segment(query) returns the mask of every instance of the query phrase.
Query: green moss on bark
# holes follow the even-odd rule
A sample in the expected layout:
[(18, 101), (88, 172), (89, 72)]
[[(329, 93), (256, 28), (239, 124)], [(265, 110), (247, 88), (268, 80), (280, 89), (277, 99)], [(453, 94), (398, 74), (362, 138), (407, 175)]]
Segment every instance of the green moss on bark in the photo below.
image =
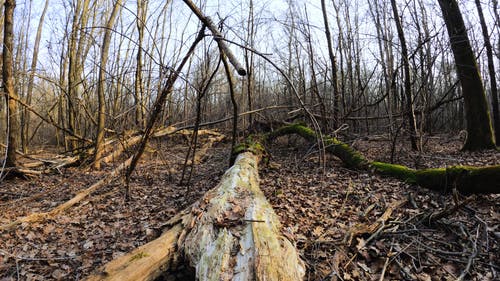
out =
[(250, 152), (260, 157), (265, 154), (265, 147), (259, 142), (261, 141), (254, 140), (254, 137), (250, 137), (244, 142), (239, 144), (234, 147), (231, 154), (231, 163), (235, 163), (234, 162), (237, 156), (241, 153), (246, 152)]
[[(341, 159), (345, 165), (350, 168), (363, 169), (371, 168), (375, 172), (379, 174), (396, 178), (411, 184), (415, 184), (430, 189), (443, 192), (448, 192), (454, 188), (460, 192), (466, 194), (475, 194), (479, 193), (486, 194), (493, 193), (497, 194), (500, 193), (500, 165), (483, 167), (456, 166), (452, 167), (415, 170), (401, 165), (379, 162), (370, 162), (359, 152), (347, 144), (340, 141), (333, 137), (323, 137), (326, 150)], [(297, 134), (309, 141), (316, 141), (318, 136), (313, 130), (301, 124), (292, 124), (280, 128), (265, 135), (264, 140), (270, 141), (280, 136), (292, 134)]]
[(405, 166), (399, 165), (380, 162), (371, 162), (370, 166), (372, 167), (374, 171), (380, 174), (393, 177), (409, 183), (415, 184), (417, 181), (416, 175), (416, 171)]
[(354, 149), (350, 146), (332, 137), (330, 137), (325, 139), (326, 150), (331, 153), (335, 155), (341, 159), (347, 167), (359, 169), (363, 169), (368, 165), (368, 161), (364, 157), (363, 155)]
[[(365, 167), (368, 163), (366, 159), (357, 151), (348, 145), (344, 143), (333, 137), (324, 136), (323, 140), (327, 151), (333, 154), (341, 159), (347, 167), (360, 169)], [(318, 136), (313, 130), (301, 124), (292, 124), (290, 125), (284, 126), (276, 130), (265, 135), (264, 140), (271, 141), (280, 136), (292, 134), (296, 134), (300, 136), (309, 141), (316, 141)]]

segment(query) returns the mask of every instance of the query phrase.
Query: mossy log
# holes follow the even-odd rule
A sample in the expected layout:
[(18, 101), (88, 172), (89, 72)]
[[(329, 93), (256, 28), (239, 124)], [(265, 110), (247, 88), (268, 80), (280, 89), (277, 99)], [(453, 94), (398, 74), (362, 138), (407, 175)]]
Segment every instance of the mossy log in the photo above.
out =
[[(436, 191), (449, 192), (455, 188), (460, 192), (464, 194), (500, 194), (500, 165), (481, 167), (457, 166), (442, 168), (420, 169), (421, 170), (412, 169), (402, 165), (392, 164), (367, 160), (362, 154), (347, 144), (340, 141), (333, 137), (323, 137), (326, 150), (341, 159), (347, 167), (363, 170), (370, 170), (383, 175), (394, 177), (403, 181)], [(314, 131), (304, 125), (298, 124), (294, 124), (284, 126), (266, 135), (265, 140), (271, 140), (282, 135), (297, 134), (309, 141), (317, 141), (318, 137)]]
[[(179, 214), (179, 222), (166, 232), (178, 238), (169, 240), (170, 244), (164, 245), (155, 240), (142, 247), (149, 249), (151, 243), (159, 243), (164, 251), (170, 253), (170, 249), (178, 249), (177, 255), (183, 258), (184, 262), (194, 269), (197, 280), (303, 280), (305, 273), (305, 267), (292, 243), (282, 235), (279, 219), (259, 187), (258, 171), (259, 153), (244, 151), (238, 155), (232, 167), (226, 171), (217, 187), (209, 191), (192, 206)], [(136, 267), (143, 268), (138, 262), (130, 259), (139, 253), (149, 253), (142, 250), (136, 250), (120, 260), (113, 261), (87, 280), (138, 280), (134, 278), (126, 278), (122, 272), (134, 272)], [(155, 276), (159, 268), (167, 269), (171, 261), (165, 258), (166, 254), (153, 259), (142, 274)], [(165, 240), (165, 234), (158, 239)], [(178, 227), (181, 229), (171, 232)], [(171, 254), (170, 259), (175, 257)]]
[(371, 166), (373, 170), (381, 174), (394, 177), (404, 181), (424, 187), (435, 191), (448, 192), (455, 188), (461, 193), (466, 194), (500, 194), (500, 165), (480, 167), (460, 166), (455, 166), (443, 168), (436, 168), (415, 170), (404, 166), (378, 162), (371, 162)]
[[(344, 143), (333, 137), (324, 136), (322, 139), (325, 145), (325, 149), (329, 152), (341, 159), (346, 166), (350, 168), (362, 168), (366, 167), (370, 163), (364, 157), (363, 155), (348, 145)], [(290, 124), (282, 127), (265, 135), (265, 141), (271, 141), (280, 136), (292, 134), (296, 134), (300, 136), (309, 141), (317, 141), (317, 134), (311, 129), (301, 124)]]

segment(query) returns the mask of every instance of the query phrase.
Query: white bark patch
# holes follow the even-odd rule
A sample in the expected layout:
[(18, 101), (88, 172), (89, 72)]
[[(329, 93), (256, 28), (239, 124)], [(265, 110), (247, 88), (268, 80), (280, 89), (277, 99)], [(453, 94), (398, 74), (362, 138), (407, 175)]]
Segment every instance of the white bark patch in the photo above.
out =
[(246, 151), (238, 156), (235, 163), (224, 175), (218, 186), (209, 192), (192, 207), (181, 212), (167, 223), (173, 227), (159, 238), (108, 264), (102, 268), (101, 273), (90, 277), (88, 280), (153, 280), (169, 267), (172, 261), (176, 259), (174, 248), (183, 253), (185, 260), (196, 269), (196, 280), (212, 280), (216, 281), (233, 280), (237, 281), (258, 280), (270, 280), (296, 281), (303, 280), (305, 268), (293, 245), (280, 234), (281, 225), (277, 216), (259, 188), (258, 169), (258, 156)]
[(201, 214), (195, 225), (186, 238), (184, 245), (184, 251), (189, 260), (196, 268), (198, 280), (302, 280), (305, 273), (304, 263), (300, 259), (293, 245), (280, 234), (281, 225), (277, 216), (262, 192), (259, 188), (258, 169), (258, 157), (251, 153), (247, 152), (239, 155), (234, 164), (224, 175), (218, 186), (213, 190), (207, 193), (196, 208), (200, 208)]

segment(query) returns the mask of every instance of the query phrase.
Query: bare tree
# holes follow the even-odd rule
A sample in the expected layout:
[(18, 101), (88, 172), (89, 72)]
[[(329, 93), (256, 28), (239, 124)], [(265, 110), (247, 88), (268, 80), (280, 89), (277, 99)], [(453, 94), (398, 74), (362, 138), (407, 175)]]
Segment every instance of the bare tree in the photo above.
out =
[(486, 49), (487, 55), (487, 61), (488, 67), (491, 92), (492, 102), (493, 120), (495, 135), (496, 143), (500, 142), (500, 118), (499, 107), (498, 92), (496, 76), (495, 69), (495, 65), (493, 57), (493, 50), (492, 45), (490, 41), (488, 29), (481, 5), (480, 0), (475, 0), (476, 5), (479, 17), (483, 35), (484, 44)]
[(138, 32), (137, 50), (136, 61), (136, 65), (134, 85), (135, 108), (136, 116), (136, 124), (140, 127), (144, 127), (146, 122), (145, 115), (145, 102), (143, 80), (143, 50), (145, 26), (148, 7), (148, 1), (140, 0), (136, 0), (137, 7), (136, 24)]
[[(47, 12), (49, 5), (50, 0), (46, 0), (38, 25), (37, 31), (34, 44), (33, 50), (33, 54), (28, 78), (28, 82), (26, 96), (26, 101), (27, 105), (31, 105), (32, 98), (34, 85), (34, 78), (38, 61), (38, 56), (43, 27), (45, 16)], [(29, 139), (30, 117), (30, 112), (25, 108), (23, 112), (21, 123), (21, 131), (22, 129), (21, 138), (21, 143), (23, 152), (27, 152), (29, 144), (28, 137)]]
[[(82, 1), (76, 1), (73, 12), (73, 16), (70, 35), (69, 34), (68, 59), (68, 85), (66, 102), (67, 100), (67, 128), (74, 134), (80, 133), (77, 127), (77, 110), (78, 98), (83, 91), (82, 79), (83, 71), (83, 61), (86, 54), (85, 49), (84, 31), (83, 29), (87, 24), (90, 12), (89, 11), (90, 0), (84, 0)], [(69, 149), (76, 149), (79, 145), (73, 138), (69, 143), (70, 145)]]
[(337, 64), (335, 54), (333, 49), (332, 42), (331, 34), (328, 20), (328, 16), (326, 7), (325, 0), (321, 0), (321, 6), (322, 10), (323, 20), (325, 31), (325, 36), (327, 41), (328, 53), (330, 62), (331, 72), (331, 80), (333, 100), (333, 122), (332, 127), (337, 128), (338, 127), (339, 117), (339, 94), (337, 72)]
[(94, 168), (100, 169), (101, 158), (104, 148), (104, 141), (106, 117), (105, 106), (105, 78), (107, 63), (109, 52), (109, 48), (111, 41), (111, 34), (114, 23), (118, 13), (121, 8), (122, 0), (116, 0), (114, 4), (110, 15), (105, 28), (102, 46), (101, 47), (101, 55), (99, 72), (98, 81), (97, 80), (98, 86), (97, 92), (98, 96), (98, 122), (96, 138), (95, 143), (95, 155)]
[(13, 61), (13, 37), (14, 21), (13, 17), (16, 4), (16, 0), (6, 0), (4, 4), (4, 23), (3, 52), (2, 57), (3, 61), (2, 68), (2, 78), (4, 94), (7, 105), (7, 152), (5, 162), (5, 167), (17, 167), (16, 149), (18, 148), (19, 127), (17, 102), (18, 97), (14, 90)]
[(391, 0), (391, 4), (395, 22), (401, 47), (402, 58), (403, 62), (404, 76), (404, 93), (403, 97), (405, 98), (405, 115), (407, 119), (410, 136), (411, 145), (413, 150), (419, 150), (416, 139), (417, 129), (413, 104), (413, 98), (411, 82), (410, 66), (409, 59), (408, 50), (404, 33), (399, 14), (395, 0)]
[(478, 150), (495, 148), (495, 144), (493, 139), (492, 128), (488, 110), (485, 92), (479, 70), (472, 49), (459, 6), (456, 0), (438, 0), (447, 29), (450, 40), (451, 47), (455, 58), (455, 64), (462, 87), (464, 99), (464, 106), (467, 124), (467, 139), (463, 148), (465, 150)]

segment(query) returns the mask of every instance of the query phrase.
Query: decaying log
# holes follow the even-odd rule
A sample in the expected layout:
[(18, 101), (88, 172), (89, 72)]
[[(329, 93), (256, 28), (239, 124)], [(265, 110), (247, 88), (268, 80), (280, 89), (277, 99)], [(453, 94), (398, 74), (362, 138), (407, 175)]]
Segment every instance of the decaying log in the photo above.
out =
[[(107, 156), (103, 157), (102, 162), (107, 163), (111, 162), (119, 158), (123, 153), (125, 151), (129, 149), (133, 146), (137, 144), (142, 140), (143, 136), (141, 135), (135, 135), (123, 141), (118, 141), (119, 145), (110, 153)], [(178, 130), (174, 127), (170, 126), (165, 128), (159, 129), (154, 132), (152, 137), (157, 138), (165, 136), (173, 133)]]
[(164, 271), (168, 270), (171, 263), (176, 252), (175, 245), (181, 231), (181, 225), (177, 224), (162, 235), (157, 239), (138, 248), (129, 253), (114, 260), (105, 265), (99, 272), (94, 275), (90, 276), (85, 280), (90, 281), (105, 280), (109, 281), (113, 280), (118, 281), (132, 280), (137, 281), (150, 281), (154, 280), (161, 275)]
[(163, 258), (170, 253), (170, 249), (179, 249), (178, 254), (194, 269), (197, 280), (302, 280), (305, 273), (305, 267), (292, 243), (280, 234), (281, 226), (278, 217), (265, 197), (259, 187), (258, 170), (259, 155), (251, 152), (244, 152), (239, 154), (233, 166), (225, 173), (217, 187), (209, 191), (191, 207), (180, 213), (178, 223), (157, 240), (145, 245), (142, 249), (154, 248), (152, 243), (160, 243), (165, 240), (165, 235), (169, 237), (178, 235), (178, 239), (171, 239), (168, 245), (161, 245), (165, 252), (163, 256), (144, 266), (130, 260), (145, 250), (138, 250), (103, 267), (98, 275), (91, 276), (88, 280), (138, 280), (127, 276), (122, 272), (134, 272), (136, 268), (148, 268), (142, 274), (153, 277), (160, 268), (167, 268), (170, 261)]
[[(216, 143), (223, 141), (225, 139), (225, 135), (222, 134), (215, 131), (209, 130), (198, 130), (198, 136), (208, 135), (207, 139), (200, 148), (196, 150), (193, 160), (189, 159), (186, 164), (188, 165), (192, 165), (194, 160), (194, 164), (200, 164), (203, 160), (207, 154), (208, 150)], [(177, 132), (189, 138), (194, 134), (191, 130), (182, 130)]]
[[(113, 162), (117, 159), (126, 151), (141, 141), (143, 137), (142, 135), (133, 135), (125, 140), (121, 141), (117, 141), (118, 144), (113, 151), (108, 154), (107, 156), (103, 157), (102, 162), (107, 163)], [(192, 131), (184, 129), (179, 129), (173, 126), (157, 129), (150, 138), (159, 138), (163, 137), (177, 133), (183, 135), (188, 135), (192, 134)], [(199, 130), (198, 133), (200, 135), (210, 135), (208, 142), (202, 146), (207, 148), (201, 152), (206, 152), (215, 142), (219, 142), (224, 139), (224, 135), (220, 133), (210, 130)], [(201, 161), (202, 155), (199, 161)], [(203, 155), (203, 153), (199, 154)]]
[[(63, 167), (71, 166), (79, 161), (79, 157), (75, 156), (59, 156), (53, 159), (39, 159), (24, 153), (16, 149), (16, 153), (23, 158), (28, 159), (33, 161), (31, 162), (21, 164), (22, 168), (17, 169), (28, 174), (38, 174), (47, 173), (54, 170), (57, 170)], [(44, 169), (41, 171), (28, 170), (40, 167), (44, 165)], [(0, 147), (6, 148), (6, 144), (0, 143)]]
[(75, 195), (73, 198), (60, 205), (49, 211), (40, 213), (34, 213), (24, 217), (18, 219), (8, 224), (0, 225), (0, 231), (8, 230), (12, 229), (18, 225), (24, 223), (28, 223), (39, 222), (52, 217), (64, 211), (78, 203), (101, 187), (109, 183), (122, 173), (130, 164), (132, 158), (130, 158), (122, 163), (109, 174), (105, 177), (89, 187)]
[(226, 172), (218, 186), (206, 194), (193, 209), (197, 219), (193, 227), (186, 236), (180, 247), (192, 266), (196, 269), (196, 277), (201, 280), (302, 280), (305, 273), (304, 265), (291, 242), (280, 234), (281, 225), (278, 218), (259, 187), (258, 178), (258, 165), (259, 157), (252, 152), (243, 152), (237, 157), (233, 166)]
[[(342, 160), (346, 167), (363, 170), (370, 170), (383, 175), (394, 177), (409, 183), (418, 185), (422, 187), (441, 192), (449, 192), (455, 188), (461, 193), (466, 194), (500, 194), (500, 165), (480, 167), (460, 166), (441, 168), (421, 169), (417, 170), (400, 165), (373, 161), (369, 161), (359, 152), (347, 144), (340, 141), (333, 137), (323, 138), (325, 145), (325, 149)], [(266, 135), (266, 139), (271, 140), (282, 135), (296, 134), (301, 136), (307, 140), (312, 141), (316, 141), (316, 133), (309, 128), (300, 124), (292, 124), (280, 128)]]
[[(78, 203), (94, 192), (98, 189), (108, 184), (122, 174), (124, 170), (129, 167), (132, 158), (129, 158), (122, 163), (105, 177), (79, 193), (69, 200), (49, 211), (40, 213), (34, 213), (18, 219), (12, 222), (0, 226), (0, 231), (6, 230), (10, 230), (20, 224), (25, 223), (39, 222), (52, 217), (64, 211)], [(213, 131), (203, 130), (202, 134), (208, 134), (214, 137), (209, 137), (208, 143), (204, 144), (199, 154), (195, 155), (195, 162), (202, 160), (207, 150), (216, 142), (221, 141), (224, 137), (224, 135)], [(54, 160), (50, 160), (50, 167), (45, 170), (49, 169), (51, 170), (60, 168), (64, 166), (69, 165), (78, 161), (78, 157), (68, 157), (58, 161)], [(169, 127), (156, 131), (153, 137), (161, 137), (178, 131), (173, 127)], [(38, 171), (18, 169), (16, 167), (16, 171), (25, 172), (29, 174), (34, 174)], [(132, 146), (135, 139), (135, 137), (131, 137), (127, 143), (128, 145)], [(117, 156), (116, 154), (112, 153), (112, 155)], [(139, 140), (142, 138), (139, 135)]]
[(385, 175), (394, 177), (412, 184), (418, 185), (432, 190), (449, 193), (455, 188), (461, 193), (466, 195), (473, 194), (500, 194), (500, 165), (479, 167), (463, 166), (455, 166), (440, 168), (421, 169), (417, 170), (400, 165), (378, 162), (371, 162), (372, 169), (378, 173)]

